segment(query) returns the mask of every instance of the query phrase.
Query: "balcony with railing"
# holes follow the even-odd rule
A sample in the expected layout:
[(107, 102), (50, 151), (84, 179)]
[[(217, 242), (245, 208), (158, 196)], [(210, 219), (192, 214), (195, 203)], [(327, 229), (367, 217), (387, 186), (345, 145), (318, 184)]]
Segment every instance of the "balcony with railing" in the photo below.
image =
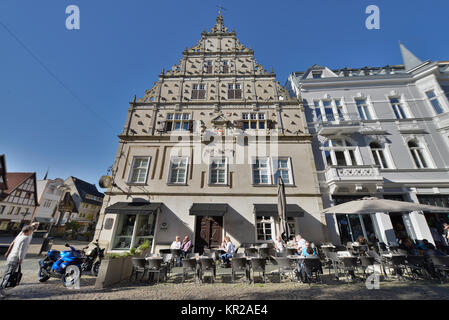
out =
[(380, 171), (380, 167), (375, 165), (357, 165), (355, 166), (329, 166), (325, 171), (325, 178), (326, 182), (333, 193), (340, 187), (348, 188), (352, 191), (358, 192), (363, 191), (376, 192), (383, 188), (383, 177)]
[(317, 128), (317, 132), (321, 135), (347, 134), (355, 133), (360, 129), (361, 125), (361, 121), (359, 115), (356, 113), (347, 113), (343, 114), (339, 114), (336, 116), (333, 114), (320, 115), (316, 120)]

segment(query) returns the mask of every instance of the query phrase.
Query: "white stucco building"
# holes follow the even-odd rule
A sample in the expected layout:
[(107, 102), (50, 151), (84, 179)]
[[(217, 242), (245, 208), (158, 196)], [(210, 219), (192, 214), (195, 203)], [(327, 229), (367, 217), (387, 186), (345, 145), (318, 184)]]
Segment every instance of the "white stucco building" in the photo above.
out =
[(60, 187), (64, 184), (64, 180), (59, 178), (55, 179), (47, 179), (43, 178), (46, 180), (37, 180), (37, 194), (39, 206), (38, 206), (34, 215), (33, 220), (40, 223), (39, 230), (43, 232), (48, 230), (51, 223), (55, 223), (59, 215), (58, 208), (59, 203), (62, 199), (62, 191)]
[[(303, 99), (308, 128), (313, 137), (313, 149), (323, 200), (323, 206), (327, 207), (366, 196), (374, 196), (449, 207), (449, 61), (441, 62), (421, 61), (401, 43), (400, 47), (404, 64), (377, 68), (368, 67), (357, 69), (348, 68), (332, 70), (324, 66), (315, 65), (304, 72), (295, 72), (290, 75), (287, 85), (292, 94)], [(417, 240), (441, 241), (442, 223), (449, 222), (448, 214), (408, 213), (379, 213), (368, 216), (330, 215), (326, 217), (330, 239), (335, 242), (353, 241), (359, 234), (368, 237), (375, 235), (380, 241), (391, 242), (406, 236)]]

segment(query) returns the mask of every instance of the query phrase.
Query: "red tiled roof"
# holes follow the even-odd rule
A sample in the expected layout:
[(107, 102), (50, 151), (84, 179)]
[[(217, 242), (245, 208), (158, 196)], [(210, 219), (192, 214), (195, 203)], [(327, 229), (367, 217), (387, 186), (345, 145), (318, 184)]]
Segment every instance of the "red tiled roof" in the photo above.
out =
[(23, 173), (11, 172), (7, 172), (6, 175), (8, 189), (4, 190), (4, 195), (8, 195), (13, 191), (21, 184), (29, 178), (33, 176), (35, 174), (33, 173)]

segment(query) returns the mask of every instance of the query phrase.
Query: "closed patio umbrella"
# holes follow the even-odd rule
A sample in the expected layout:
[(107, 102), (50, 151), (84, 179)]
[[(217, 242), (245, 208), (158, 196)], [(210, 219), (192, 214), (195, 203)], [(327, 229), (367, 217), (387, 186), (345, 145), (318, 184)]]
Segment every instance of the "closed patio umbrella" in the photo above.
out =
[(280, 222), (281, 235), (284, 241), (288, 241), (289, 237), (289, 234), (287, 218), (287, 208), (286, 203), (285, 186), (282, 177), (279, 177), (278, 182), (278, 211), (280, 219), (281, 224)]
[(415, 211), (438, 212), (445, 212), (449, 211), (449, 208), (446, 208), (409, 202), (375, 198), (376, 197), (369, 198), (365, 197), (365, 198), (348, 202), (323, 210), (323, 213), (344, 214), (371, 214), (379, 212), (410, 212)]

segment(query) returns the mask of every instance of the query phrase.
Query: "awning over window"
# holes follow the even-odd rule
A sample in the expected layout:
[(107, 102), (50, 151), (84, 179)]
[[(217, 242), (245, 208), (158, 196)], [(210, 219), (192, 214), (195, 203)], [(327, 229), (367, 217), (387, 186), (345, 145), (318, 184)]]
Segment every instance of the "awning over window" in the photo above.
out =
[[(256, 216), (268, 216), (272, 217), (279, 216), (277, 205), (278, 204), (254, 204), (254, 208)], [(296, 204), (287, 204), (287, 217), (303, 217), (304, 215), (304, 210)]]
[(190, 209), (190, 215), (199, 216), (222, 216), (226, 213), (228, 205), (226, 204), (212, 204), (194, 203)]
[(134, 214), (138, 215), (149, 214), (158, 209), (162, 204), (162, 203), (135, 202), (118, 202), (106, 208), (105, 213), (108, 214)]

